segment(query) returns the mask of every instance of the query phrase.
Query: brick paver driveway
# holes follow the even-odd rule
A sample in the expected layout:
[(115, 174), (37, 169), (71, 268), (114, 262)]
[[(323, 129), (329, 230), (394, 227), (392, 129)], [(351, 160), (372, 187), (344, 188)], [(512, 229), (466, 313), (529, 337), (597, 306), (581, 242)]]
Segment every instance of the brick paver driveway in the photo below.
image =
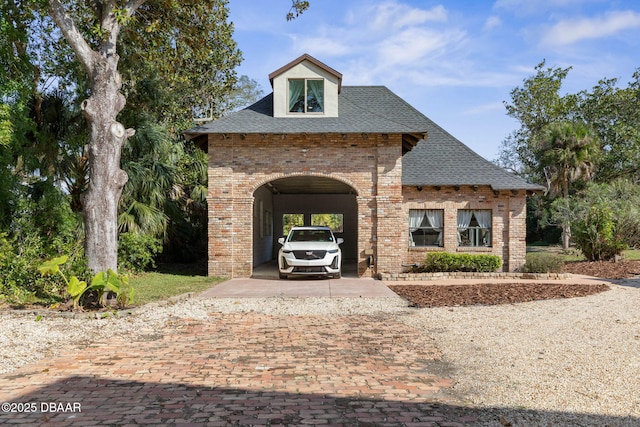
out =
[(76, 425), (158, 425), (175, 424), (216, 426), (239, 425), (276, 425), (443, 426), (473, 425), (474, 419), (448, 392), (452, 381), (433, 375), (438, 353), (431, 341), (389, 315), (363, 316), (276, 316), (253, 313), (233, 314), (212, 313), (208, 321), (177, 319), (169, 321), (161, 334), (130, 340), (120, 337), (104, 342), (97, 342), (57, 358), (32, 364), (0, 378), (0, 402), (13, 402), (12, 408), (3, 406), (0, 423), (59, 426)]

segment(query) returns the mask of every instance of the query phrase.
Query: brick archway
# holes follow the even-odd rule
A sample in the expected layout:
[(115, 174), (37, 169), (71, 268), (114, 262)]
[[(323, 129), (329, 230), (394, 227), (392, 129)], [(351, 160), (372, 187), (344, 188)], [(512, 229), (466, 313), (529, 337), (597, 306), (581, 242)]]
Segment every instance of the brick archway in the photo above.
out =
[[(358, 259), (358, 242), (359, 238), (358, 217), (358, 203), (355, 189), (341, 180), (330, 178), (324, 175), (291, 174), (265, 182), (253, 192), (253, 252), (252, 267), (274, 261), (280, 247), (277, 240), (289, 231), (284, 227), (290, 220), (299, 225), (329, 225), (333, 227), (335, 236), (345, 240), (342, 246), (343, 258), (351, 264)], [(331, 223), (322, 223), (330, 218)]]

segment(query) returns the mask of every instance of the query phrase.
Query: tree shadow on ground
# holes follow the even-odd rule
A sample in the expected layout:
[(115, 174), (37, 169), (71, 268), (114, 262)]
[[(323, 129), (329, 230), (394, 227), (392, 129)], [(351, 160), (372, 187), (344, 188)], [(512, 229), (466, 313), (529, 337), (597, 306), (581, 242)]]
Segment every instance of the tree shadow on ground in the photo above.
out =
[[(507, 408), (473, 408), (451, 404), (427, 401), (418, 403), (370, 398), (346, 397), (315, 394), (302, 394), (274, 391), (187, 385), (179, 383), (163, 383), (111, 380), (80, 376), (71, 376), (39, 388), (30, 388), (31, 392), (14, 398), (15, 412), (5, 405), (0, 413), (0, 424), (20, 423), (26, 425), (82, 426), (91, 425), (173, 425), (186, 424), (192, 426), (274, 426), (323, 425), (346, 426), (529, 426), (600, 426), (621, 427), (640, 425), (640, 417), (615, 417), (565, 412), (552, 412)], [(25, 413), (24, 407), (30, 407), (33, 411)]]

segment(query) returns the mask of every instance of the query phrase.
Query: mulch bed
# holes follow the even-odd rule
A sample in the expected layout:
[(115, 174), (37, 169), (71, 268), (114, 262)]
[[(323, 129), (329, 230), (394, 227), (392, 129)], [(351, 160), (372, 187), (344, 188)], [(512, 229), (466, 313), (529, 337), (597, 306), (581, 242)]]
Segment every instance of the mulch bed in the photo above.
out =
[[(551, 299), (581, 297), (599, 293), (609, 289), (608, 285), (571, 285), (559, 283), (503, 284), (487, 283), (468, 285), (392, 285), (388, 287), (408, 301), (412, 307), (429, 307), (452, 306), (486, 305), (509, 304)], [(640, 260), (624, 260), (616, 262), (605, 261), (597, 262), (566, 262), (564, 272), (608, 279), (622, 279), (640, 276)]]
[(640, 275), (640, 260), (624, 260), (617, 262), (606, 261), (590, 262), (585, 261), (573, 262), (566, 262), (563, 270), (568, 273), (611, 279), (618, 279), (629, 278)]
[(400, 296), (409, 301), (411, 307), (429, 307), (485, 305), (510, 304), (540, 300), (562, 298), (568, 298), (586, 296), (609, 290), (608, 285), (542, 284), (490, 284), (452, 285), (392, 285), (388, 287)]

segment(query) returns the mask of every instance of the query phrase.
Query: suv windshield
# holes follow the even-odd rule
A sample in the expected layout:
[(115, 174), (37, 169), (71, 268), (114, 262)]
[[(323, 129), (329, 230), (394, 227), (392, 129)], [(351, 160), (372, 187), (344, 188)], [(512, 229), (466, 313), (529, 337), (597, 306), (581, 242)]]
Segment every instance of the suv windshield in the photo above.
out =
[(289, 242), (333, 242), (333, 236), (329, 230), (292, 230), (291, 234), (289, 237)]

